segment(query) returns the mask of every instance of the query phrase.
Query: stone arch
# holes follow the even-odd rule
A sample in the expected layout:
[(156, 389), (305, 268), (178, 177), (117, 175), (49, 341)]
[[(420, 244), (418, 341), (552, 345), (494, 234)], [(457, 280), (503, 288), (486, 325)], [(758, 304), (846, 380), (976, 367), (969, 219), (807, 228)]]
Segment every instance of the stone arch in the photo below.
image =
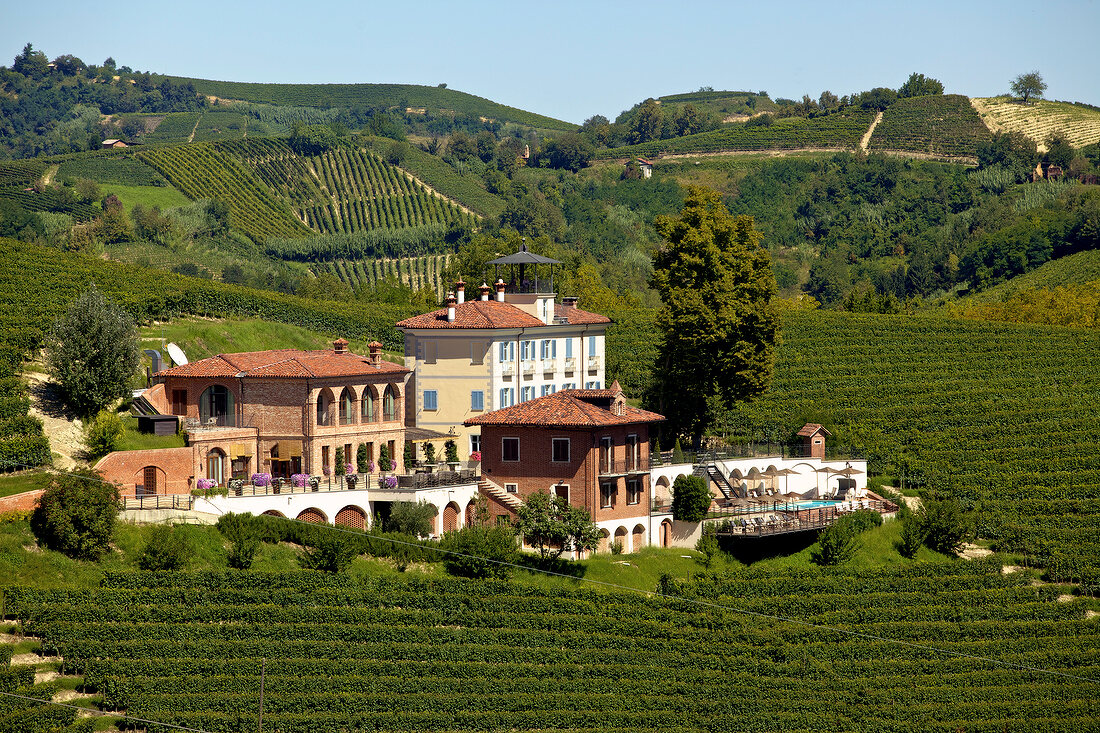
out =
[(286, 518), (284, 514), (277, 510), (271, 509), (263, 512), (262, 515), (275, 517), (282, 518)]
[(610, 532), (606, 529), (600, 529), (597, 552), (600, 553), (606, 554), (610, 552)]
[(354, 390), (350, 387), (344, 387), (341, 391), (338, 402), (338, 417), (340, 425), (354, 424), (356, 421), (356, 415), (357, 411), (355, 408), (358, 401)]
[(363, 390), (361, 398), (361, 413), (360, 418), (362, 423), (372, 423), (378, 421), (380, 411), (378, 402), (379, 396), (376, 388), (372, 385), (367, 385)]
[(470, 526), (475, 522), (476, 516), (476, 501), (472, 498), (467, 505), (464, 514), (464, 526)]
[(433, 537), (439, 534), (439, 508), (433, 504), (429, 504), (433, 510), (431, 521), (430, 533)]
[(645, 545), (646, 540), (645, 535), (645, 527), (641, 524), (636, 524), (632, 531), (631, 544), (631, 552), (635, 553), (640, 552)]
[(311, 507), (304, 510), (297, 515), (296, 519), (300, 521), (314, 523), (328, 523), (328, 518), (319, 508)]
[(628, 531), (624, 526), (620, 526), (615, 530), (614, 537), (614, 542), (619, 543), (623, 550), (624, 551), (629, 551), (628, 538)]
[(397, 421), (401, 419), (400, 413), (400, 392), (397, 386), (391, 383), (386, 386), (383, 396), (382, 413), (382, 421)]
[(348, 505), (339, 510), (334, 520), (335, 526), (340, 526), (363, 530), (366, 529), (366, 512), (360, 507), (353, 505)]
[(667, 504), (671, 502), (672, 496), (669, 480), (666, 476), (661, 476), (657, 481), (655, 485), (655, 503), (659, 505)]
[(332, 425), (333, 421), (332, 409), (335, 399), (331, 389), (325, 387), (317, 395), (315, 415), (315, 421), (317, 425)]
[(445, 506), (443, 513), (442, 533), (456, 531), (459, 527), (460, 508), (456, 503), (452, 501)]
[(199, 401), (199, 415), (201, 423), (205, 425), (211, 422), (219, 426), (235, 427), (235, 396), (232, 389), (222, 384), (212, 384), (201, 393)]
[(670, 547), (672, 538), (672, 521), (666, 519), (661, 522), (660, 529), (660, 541), (662, 547)]

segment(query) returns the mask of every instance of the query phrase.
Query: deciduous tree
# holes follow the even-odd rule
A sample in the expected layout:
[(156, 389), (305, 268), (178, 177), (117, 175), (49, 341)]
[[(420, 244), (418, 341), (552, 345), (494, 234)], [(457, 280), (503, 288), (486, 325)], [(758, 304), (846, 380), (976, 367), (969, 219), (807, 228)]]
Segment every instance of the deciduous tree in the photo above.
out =
[(677, 521), (694, 522), (702, 521), (711, 505), (712, 497), (706, 482), (701, 477), (692, 475), (681, 475), (674, 481), (672, 489), (673, 494), (672, 509), (673, 516)]
[(1017, 76), (1010, 84), (1011, 90), (1013, 94), (1021, 98), (1023, 103), (1027, 104), (1031, 98), (1041, 98), (1047, 87), (1039, 71), (1033, 71)]
[(663, 335), (656, 371), (655, 406), (668, 417), (674, 432), (691, 434), (697, 443), (721, 406), (747, 400), (763, 392), (770, 382), (778, 319), (771, 301), (777, 290), (767, 249), (763, 247), (751, 216), (732, 217), (716, 192), (692, 186), (678, 218), (660, 216), (655, 223), (666, 244), (656, 253), (651, 283), (663, 301), (657, 320)]
[(927, 77), (922, 74), (914, 72), (910, 76), (906, 82), (898, 90), (898, 96), (902, 98), (914, 97), (930, 95), (942, 95), (944, 91), (944, 86), (939, 80)]
[(55, 475), (39, 500), (31, 519), (32, 530), (39, 541), (48, 547), (77, 559), (98, 560), (108, 551), (118, 510), (119, 495), (117, 486), (102, 480), (102, 476), (90, 469), (82, 469), (71, 473)]
[(71, 303), (66, 314), (54, 324), (46, 339), (46, 364), (51, 377), (60, 385), (68, 403), (81, 415), (91, 415), (103, 409), (116, 399), (130, 394), (128, 382), (140, 363), (138, 333), (131, 316), (104, 297), (94, 286)]
[(572, 550), (580, 551), (593, 550), (598, 546), (599, 532), (586, 508), (571, 505), (563, 496), (551, 496), (548, 492), (538, 492), (527, 497), (524, 504), (517, 509), (516, 533), (537, 548), (543, 559), (558, 559), (564, 552)]

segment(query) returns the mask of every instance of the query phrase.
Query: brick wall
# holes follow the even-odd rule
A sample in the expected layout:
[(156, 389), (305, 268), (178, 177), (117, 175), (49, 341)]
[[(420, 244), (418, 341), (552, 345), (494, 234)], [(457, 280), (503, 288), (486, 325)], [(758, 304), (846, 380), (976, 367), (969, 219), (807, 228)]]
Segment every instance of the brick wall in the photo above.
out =
[(119, 484), (121, 496), (135, 496), (136, 485), (144, 485), (144, 469), (149, 466), (154, 466), (157, 470), (156, 494), (188, 494), (193, 487), (193, 447), (115, 452), (107, 455), (95, 465), (95, 469), (101, 473), (105, 480)]
[[(642, 466), (648, 465), (648, 426), (644, 425), (587, 430), (482, 425), (482, 469), (486, 477), (502, 487), (509, 483), (517, 483), (517, 493), (521, 498), (539, 491), (545, 491), (560, 483), (568, 484), (570, 503), (588, 509), (594, 521), (647, 517), (650, 509), (647, 471), (631, 477), (639, 481), (640, 495), (638, 504), (627, 504), (626, 477), (606, 478), (616, 487), (614, 505), (606, 509), (601, 506), (599, 471), (599, 439), (605, 437), (612, 437), (612, 462), (617, 465), (624, 465), (627, 458), (626, 435), (638, 435)], [(570, 442), (570, 462), (564, 463), (551, 461), (553, 438), (568, 438)], [(515, 462), (502, 461), (502, 441), (504, 437), (520, 439), (520, 460)]]
[(45, 489), (39, 489), (8, 496), (0, 498), (0, 514), (15, 511), (29, 511), (34, 509), (40, 496), (45, 492)]

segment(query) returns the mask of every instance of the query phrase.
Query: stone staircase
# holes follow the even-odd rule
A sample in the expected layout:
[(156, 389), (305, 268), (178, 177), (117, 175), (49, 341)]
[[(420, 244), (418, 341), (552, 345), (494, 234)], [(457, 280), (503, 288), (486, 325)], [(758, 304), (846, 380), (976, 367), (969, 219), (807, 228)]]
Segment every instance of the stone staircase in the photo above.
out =
[(505, 505), (513, 508), (513, 509), (523, 505), (523, 501), (515, 494), (510, 493), (503, 488), (488, 479), (481, 477), (478, 482), (479, 490), (487, 495), (492, 497)]

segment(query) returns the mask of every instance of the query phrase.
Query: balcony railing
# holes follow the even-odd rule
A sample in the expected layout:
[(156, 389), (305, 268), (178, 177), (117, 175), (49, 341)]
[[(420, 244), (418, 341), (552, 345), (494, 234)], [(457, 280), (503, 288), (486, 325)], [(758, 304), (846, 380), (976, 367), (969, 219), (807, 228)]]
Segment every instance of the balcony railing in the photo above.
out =
[(553, 359), (542, 360), (542, 370), (544, 374), (553, 374), (556, 370), (556, 363)]
[(587, 368), (590, 370), (595, 370), (599, 369), (600, 363), (600, 358), (595, 356), (590, 356), (587, 361)]
[(620, 459), (610, 460), (603, 458), (598, 461), (598, 472), (600, 476), (605, 476), (626, 475), (636, 473), (644, 473), (648, 471), (650, 467), (648, 458), (624, 459)]
[(515, 372), (514, 364), (510, 362), (506, 362), (501, 364), (501, 375), (508, 377), (513, 376)]
[(533, 375), (535, 371), (535, 363), (532, 361), (524, 361), (521, 366), (523, 375)]
[(576, 359), (573, 357), (567, 357), (564, 364), (566, 372), (572, 372), (576, 367)]
[(123, 498), (120, 503), (123, 510), (146, 509), (169, 509), (188, 510), (192, 509), (194, 500), (192, 496), (184, 494), (169, 494), (165, 495), (148, 495)]

